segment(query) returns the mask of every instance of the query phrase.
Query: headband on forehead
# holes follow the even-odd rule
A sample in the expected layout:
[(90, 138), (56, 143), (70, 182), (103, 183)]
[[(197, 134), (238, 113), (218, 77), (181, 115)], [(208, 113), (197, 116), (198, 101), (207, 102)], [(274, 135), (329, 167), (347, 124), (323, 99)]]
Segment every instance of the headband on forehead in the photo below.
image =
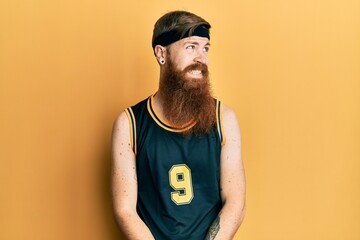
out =
[(189, 31), (185, 34), (182, 37), (181, 33), (177, 32), (176, 30), (172, 30), (164, 33), (155, 38), (155, 39), (152, 44), (153, 49), (154, 49), (156, 45), (166, 46), (177, 41), (187, 37), (194, 36), (205, 37), (209, 39), (210, 41), (209, 29), (206, 25), (201, 25), (194, 29), (194, 30), (192, 34), (189, 33)]

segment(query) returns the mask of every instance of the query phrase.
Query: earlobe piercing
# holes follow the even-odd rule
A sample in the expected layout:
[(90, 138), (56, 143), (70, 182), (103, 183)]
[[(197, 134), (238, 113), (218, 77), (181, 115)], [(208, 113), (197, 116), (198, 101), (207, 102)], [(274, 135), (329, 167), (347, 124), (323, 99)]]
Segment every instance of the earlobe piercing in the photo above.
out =
[(162, 65), (166, 62), (165, 61), (164, 59), (160, 59), (159, 63), (160, 61), (160, 65), (161, 63)]

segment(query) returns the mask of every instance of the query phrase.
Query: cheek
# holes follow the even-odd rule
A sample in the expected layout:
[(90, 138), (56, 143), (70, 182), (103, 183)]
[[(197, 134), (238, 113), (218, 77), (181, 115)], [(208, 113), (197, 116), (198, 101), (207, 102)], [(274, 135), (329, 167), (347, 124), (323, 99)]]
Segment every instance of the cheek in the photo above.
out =
[(187, 67), (193, 64), (193, 60), (192, 62), (191, 59), (185, 58), (181, 59), (178, 60), (178, 65), (179, 69), (183, 70)]
[(173, 64), (176, 69), (181, 71), (185, 69), (188, 66), (192, 64), (193, 64), (193, 58), (187, 54), (182, 53), (178, 53), (176, 56), (172, 55), (170, 55), (171, 60)]
[(181, 71), (185, 69), (186, 65), (184, 61), (182, 60), (184, 59), (178, 58), (174, 59), (173, 58), (172, 62), (176, 70)]

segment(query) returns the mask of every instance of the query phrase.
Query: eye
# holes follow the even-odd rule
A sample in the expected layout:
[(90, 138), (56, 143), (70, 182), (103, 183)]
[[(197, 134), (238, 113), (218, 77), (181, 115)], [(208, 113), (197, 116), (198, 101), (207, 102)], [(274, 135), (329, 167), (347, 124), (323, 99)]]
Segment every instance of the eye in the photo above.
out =
[(191, 50), (195, 49), (195, 45), (189, 45), (185, 48), (187, 49), (190, 49)]
[(209, 53), (210, 47), (207, 46), (203, 48), (203, 51), (207, 53), (208, 51)]

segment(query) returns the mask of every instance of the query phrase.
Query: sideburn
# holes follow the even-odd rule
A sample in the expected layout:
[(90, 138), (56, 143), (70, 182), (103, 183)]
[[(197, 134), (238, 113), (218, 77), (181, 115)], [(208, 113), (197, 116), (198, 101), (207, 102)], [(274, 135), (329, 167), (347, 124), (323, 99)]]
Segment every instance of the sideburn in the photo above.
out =
[[(210, 132), (211, 129), (216, 122), (215, 103), (214, 99), (211, 94), (210, 85), (208, 77), (207, 66), (202, 64), (195, 64), (187, 67), (185, 70), (181, 71), (176, 70), (174, 65), (169, 58), (167, 61), (167, 66), (160, 82), (160, 89), (163, 99), (163, 112), (167, 120), (173, 125), (179, 127), (186, 125), (187, 123), (196, 121), (196, 125), (187, 132), (185, 134), (193, 133), (197, 135), (202, 135)], [(186, 77), (186, 72), (190, 69), (198, 69), (202, 71), (203, 75), (203, 79), (190, 79)]]

